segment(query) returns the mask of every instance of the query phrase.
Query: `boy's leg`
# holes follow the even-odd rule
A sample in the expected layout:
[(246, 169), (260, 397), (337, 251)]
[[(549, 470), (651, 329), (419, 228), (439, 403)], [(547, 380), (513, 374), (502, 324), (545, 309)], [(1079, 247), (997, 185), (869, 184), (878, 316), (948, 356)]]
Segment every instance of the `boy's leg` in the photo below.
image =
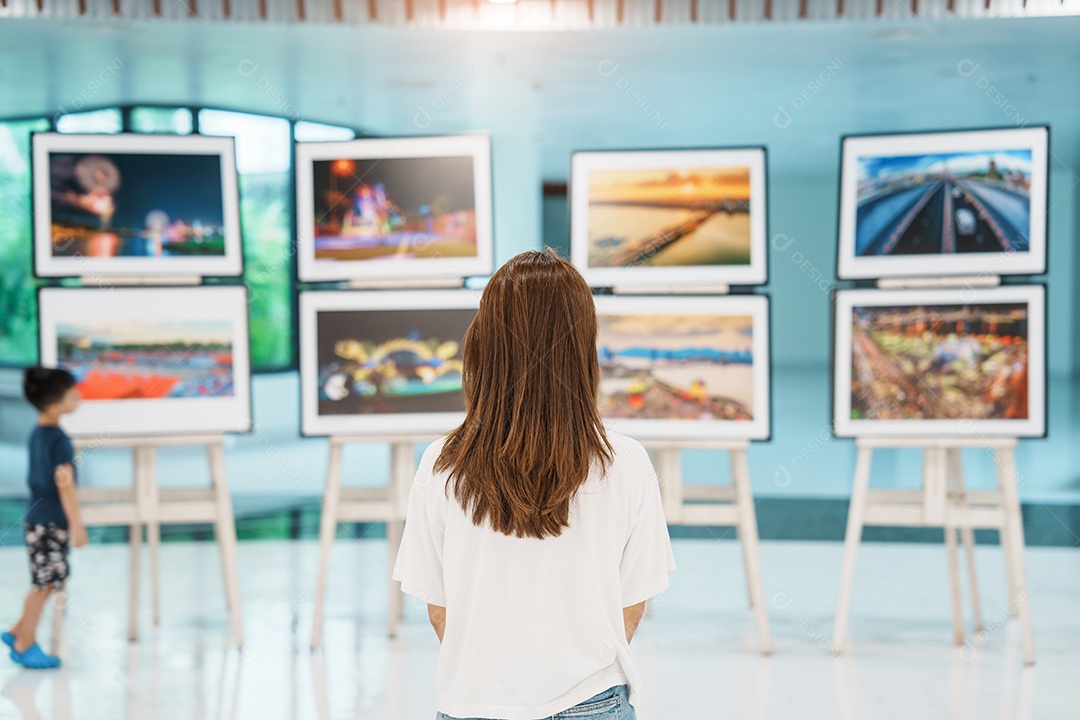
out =
[(36, 631), (44, 606), (52, 591), (51, 587), (40, 588), (35, 586), (28, 591), (24, 604), (23, 616), (17, 624), (18, 631), (11, 630), (16, 637), (14, 648), (16, 652), (23, 653), (28, 647), (36, 642)]
[(20, 654), (36, 642), (36, 632), (45, 604), (54, 589), (63, 589), (69, 570), (68, 561), (69, 541), (67, 529), (55, 525), (25, 524), (24, 529), (25, 539), (29, 554), (32, 586), (26, 597), (23, 615), (12, 630), (15, 640), (13, 649)]

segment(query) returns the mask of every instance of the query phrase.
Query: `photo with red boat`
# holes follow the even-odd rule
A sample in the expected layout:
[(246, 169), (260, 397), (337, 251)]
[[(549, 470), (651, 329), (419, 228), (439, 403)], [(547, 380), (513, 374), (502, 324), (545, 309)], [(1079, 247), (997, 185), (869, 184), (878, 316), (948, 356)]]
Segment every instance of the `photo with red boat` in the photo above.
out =
[(87, 401), (173, 398), (226, 397), (234, 394), (233, 360), (231, 343), (232, 329), (227, 321), (142, 323), (136, 322), (60, 324), (56, 327), (59, 363), (75, 375), (82, 397)]

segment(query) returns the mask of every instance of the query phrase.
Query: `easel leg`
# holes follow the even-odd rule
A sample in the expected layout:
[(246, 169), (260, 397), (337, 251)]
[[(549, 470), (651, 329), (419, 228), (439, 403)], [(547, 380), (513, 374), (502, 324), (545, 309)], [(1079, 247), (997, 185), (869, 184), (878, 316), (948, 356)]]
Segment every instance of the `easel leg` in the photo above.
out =
[[(985, 630), (982, 618), (974, 551), (975, 547), (974, 530), (970, 527), (965, 527), (960, 530), (961, 539), (964, 547), (970, 597), (972, 607), (974, 631), (976, 634)], [(961, 450), (953, 447), (949, 452), (952, 479), (959, 497), (966, 507), (967, 501)]]
[(949, 571), (953, 637), (954, 643), (963, 646), (965, 639), (962, 614), (962, 594), (961, 596), (959, 561), (957, 545), (957, 529), (947, 525), (944, 529), (945, 542), (947, 550)]
[[(1015, 542), (1011, 535), (1011, 531), (1007, 517), (1003, 526), (999, 530), (999, 541), (1005, 561), (1005, 576), (1007, 591), (1007, 597), (1011, 598), (1014, 597), (1017, 591), (1017, 584), (1012, 564), (1009, 559), (1012, 557), (1012, 548)], [(1011, 602), (1007, 604), (1006, 611), (1007, 617), (1012, 618), (1016, 618), (1016, 608)]]
[(342, 445), (331, 439), (328, 463), (327, 478), (320, 523), (319, 558), (314, 599), (314, 612), (312, 629), (311, 648), (316, 649), (322, 644), (323, 615), (329, 559), (336, 531), (340, 490), (340, 481)]
[(745, 450), (731, 450), (730, 455), (732, 475), (739, 515), (738, 535), (743, 548), (750, 601), (755, 613), (758, 628), (760, 648), (763, 655), (771, 654), (772, 646), (767, 607), (763, 598), (762, 575), (759, 553), (759, 541), (756, 520), (756, 512), (751, 491), (748, 463)]
[(146, 500), (146, 534), (149, 562), (149, 574), (151, 597), (153, 626), (157, 628), (160, 624), (160, 594), (159, 555), (161, 534), (160, 529), (160, 507), (159, 490), (156, 478), (156, 448), (149, 446), (143, 448), (143, 481)]
[(399, 624), (404, 614), (404, 599), (400, 583), (392, 578), (392, 573), (400, 547), (404, 528), (404, 523), (415, 463), (414, 447), (412, 442), (392, 443), (391, 450), (391, 465), (389, 494), (393, 510), (392, 517), (387, 523), (388, 557), (388, 637), (396, 637)]
[(391, 638), (396, 637), (399, 624), (402, 619), (404, 606), (401, 583), (391, 577), (403, 534), (404, 523), (398, 520), (392, 520), (387, 523), (388, 555), (388, 589), (389, 593), (388, 602), (388, 634)]
[(1006, 607), (1007, 617), (1016, 618), (1016, 607), (1012, 600), (1018, 592), (1017, 580), (1015, 576), (1013, 564), (1010, 559), (1013, 555), (1013, 547), (1018, 540), (1013, 536), (1011, 525), (1008, 519), (1008, 503), (1004, 488), (1007, 481), (1004, 479), (1001, 464), (1004, 460), (1004, 454), (995, 449), (993, 457), (996, 469), (997, 483), (998, 490), (1002, 493), (1002, 508), (1005, 515), (1005, 520), (999, 531), (999, 542), (1003, 553), (1007, 594), (1008, 601)]
[[(215, 538), (219, 554), (219, 559), (223, 572), (223, 583), (225, 583), (224, 574), (224, 570), (228, 565), (229, 561), (227, 553), (226, 544), (220, 541), (221, 537), (220, 531), (217, 526), (217, 520), (215, 517)], [(230, 618), (233, 608), (230, 593), (226, 590), (225, 594), (226, 610), (230, 612)]]
[(924, 492), (933, 497), (927, 497), (925, 507), (930, 507), (935, 514), (931, 521), (940, 521), (943, 528), (948, 564), (953, 640), (956, 645), (963, 645), (965, 637), (963, 621), (962, 598), (957, 540), (958, 528), (950, 523), (948, 509), (949, 469), (951, 449), (928, 447), (923, 449), (923, 474)]
[(140, 574), (140, 563), (142, 526), (137, 521), (132, 523), (129, 529), (130, 561), (129, 616), (129, 640), (133, 642), (137, 641), (139, 629), (139, 600), (141, 579)]
[[(665, 519), (668, 525), (682, 525), (682, 511), (684, 499), (681, 470), (681, 451), (677, 448), (664, 447), (649, 450), (650, 457), (656, 471)], [(647, 605), (647, 610), (643, 616), (642, 621), (647, 621), (653, 616), (652, 607)]]
[(146, 447), (137, 445), (133, 449), (133, 485), (137, 517), (129, 528), (130, 557), (129, 640), (134, 643), (138, 638), (139, 630), (139, 604), (141, 579), (140, 562), (141, 564), (142, 523), (149, 513), (148, 506), (149, 501), (146, 482), (147, 458)]
[[(742, 541), (741, 536), (741, 531), (740, 531), (738, 540), (742, 546), (742, 550), (744, 559), (744, 568), (748, 568), (750, 564), (750, 560), (748, 554), (748, 549), (746, 543)], [(747, 577), (747, 587), (748, 595), (747, 597), (748, 609), (755, 610), (755, 601), (753, 595), (750, 591), (750, 579), (748, 574)]]
[(226, 476), (223, 448), (220, 442), (207, 444), (207, 450), (212, 483), (215, 491), (216, 525), (217, 541), (222, 547), (224, 586), (235, 639), (238, 647), (243, 646), (243, 634), (237, 558), (237, 543), (235, 521)]
[[(746, 583), (748, 608), (751, 610), (756, 610), (755, 601), (755, 594), (753, 590), (753, 585), (754, 581), (751, 575), (750, 569), (754, 562), (752, 555), (750, 542), (744, 536), (747, 532), (741, 524), (736, 530), (738, 541), (741, 547), (743, 558)], [(756, 528), (756, 519), (755, 517), (754, 541), (755, 545), (758, 539)], [(743, 509), (740, 504), (740, 518), (742, 517)], [(756, 509), (754, 513), (756, 516)]]
[(679, 448), (663, 448), (653, 450), (654, 464), (657, 472), (665, 518), (669, 524), (677, 524), (681, 523), (682, 507), (684, 502), (681, 472), (681, 457)]
[(159, 569), (160, 523), (147, 523), (147, 540), (149, 555), (149, 570), (151, 586), (152, 620), (154, 627), (158, 627), (160, 623), (160, 581)]
[(857, 457), (854, 482), (848, 515), (840, 590), (833, 633), (833, 652), (839, 654), (843, 652), (847, 639), (847, 631), (858, 548), (861, 540), (872, 460), (872, 448), (859, 447)]
[(1015, 455), (1012, 449), (995, 449), (995, 459), (1000, 488), (1002, 492), (1005, 515), (1005, 524), (1008, 529), (1009, 545), (1006, 554), (1006, 566), (1011, 565), (1013, 582), (1009, 589), (1009, 605), (1014, 608), (1021, 627), (1023, 652), (1026, 665), (1034, 664), (1035, 658), (1028, 591), (1024, 561), (1024, 535), (1016, 472)]

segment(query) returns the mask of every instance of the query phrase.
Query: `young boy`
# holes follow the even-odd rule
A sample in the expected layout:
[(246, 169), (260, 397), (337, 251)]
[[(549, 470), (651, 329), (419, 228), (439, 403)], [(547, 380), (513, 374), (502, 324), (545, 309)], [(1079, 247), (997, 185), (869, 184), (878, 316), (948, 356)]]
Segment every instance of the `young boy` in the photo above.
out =
[(44, 669), (58, 667), (61, 659), (46, 654), (36, 643), (36, 631), (45, 603), (53, 590), (62, 591), (69, 571), (68, 560), (69, 543), (79, 548), (87, 544), (87, 533), (80, 520), (74, 466), (74, 450), (70, 439), (59, 426), (59, 416), (75, 411), (81, 399), (74, 377), (65, 370), (34, 367), (25, 371), (23, 387), (26, 398), (39, 411), (38, 424), (32, 432), (29, 444), (29, 485), (31, 494), (24, 520), (24, 531), (30, 559), (32, 586), (26, 597), (22, 618), (7, 632), (0, 634), (0, 639), (11, 648), (10, 658), (26, 668)]

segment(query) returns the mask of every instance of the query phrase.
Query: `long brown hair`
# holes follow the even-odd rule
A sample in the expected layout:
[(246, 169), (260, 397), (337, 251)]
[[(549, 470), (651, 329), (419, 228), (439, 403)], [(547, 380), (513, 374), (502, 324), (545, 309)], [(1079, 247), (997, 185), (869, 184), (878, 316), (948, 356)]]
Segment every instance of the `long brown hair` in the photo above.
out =
[(484, 290), (477, 314), (465, 334), (463, 354), (463, 386), (466, 414), (464, 422), (448, 435), (434, 470), (450, 472), (456, 498), (476, 526), (489, 519), (494, 530), (519, 537), (558, 536), (568, 524), (570, 502), (577, 489), (585, 482), (595, 461), (606, 467), (614, 455), (597, 407), (599, 379), (596, 312), (589, 287), (574, 267), (549, 249), (542, 252), (525, 252), (514, 257), (496, 272)]

